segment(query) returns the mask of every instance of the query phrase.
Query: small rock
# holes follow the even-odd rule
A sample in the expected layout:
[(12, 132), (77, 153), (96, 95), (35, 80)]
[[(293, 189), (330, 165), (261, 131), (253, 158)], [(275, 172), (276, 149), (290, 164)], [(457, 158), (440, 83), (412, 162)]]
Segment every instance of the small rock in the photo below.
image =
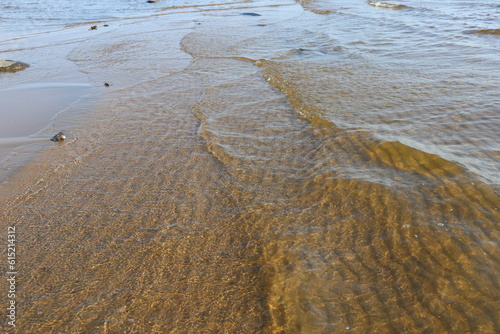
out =
[(97, 26), (95, 25), (93, 26), (91, 26), (89, 30), (97, 30)]
[(102, 25), (105, 27), (109, 27), (109, 25), (107, 24)]
[(0, 59), (0, 72), (15, 72), (20, 71), (28, 67), (30, 66), (26, 63), (9, 60), (6, 60)]
[(105, 88), (106, 87), (110, 87), (110, 84), (108, 83), (104, 83)]
[(245, 12), (247, 13), (242, 13), (239, 15), (250, 16), (261, 16), (260, 14), (251, 12)]
[(57, 142), (62, 141), (66, 139), (66, 137), (63, 132), (60, 132), (58, 133), (51, 138), (51, 141)]

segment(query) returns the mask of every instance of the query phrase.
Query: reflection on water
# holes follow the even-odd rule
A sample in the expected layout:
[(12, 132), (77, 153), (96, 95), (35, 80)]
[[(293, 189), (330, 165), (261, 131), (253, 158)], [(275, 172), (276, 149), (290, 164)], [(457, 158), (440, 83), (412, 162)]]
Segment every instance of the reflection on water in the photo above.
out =
[[(187, 14), (166, 12), (157, 19), (140, 21), (97, 39), (87, 39), (67, 56), (98, 83), (112, 75), (115, 80), (85, 120), (70, 129), (79, 139), (48, 151), (2, 187), (5, 202), (2, 220), (18, 224), (24, 278), (19, 285), (20, 311), (19, 330), (32, 333), (60, 332), (265, 333), (425, 333), (498, 332), (499, 261), (498, 242), (498, 116), (494, 107), (499, 95), (494, 83), (498, 73), (488, 43), (476, 53), (475, 60), (462, 56), (476, 47), (462, 42), (463, 28), (445, 45), (437, 29), (420, 26), (404, 29), (404, 15), (424, 15), (425, 11), (392, 10), (346, 0), (342, 6), (329, 8), (328, 2), (302, 2), (315, 5), (315, 11), (306, 11), (298, 4), (284, 1), (273, 5), (258, 2), (214, 5)], [(449, 23), (432, 9), (425, 19), (437, 25)], [(383, 17), (384, 21), (374, 28), (366, 25)], [(256, 12), (262, 16), (242, 17), (241, 12)], [(366, 12), (352, 13), (360, 5)], [(411, 29), (422, 29), (417, 37)]]

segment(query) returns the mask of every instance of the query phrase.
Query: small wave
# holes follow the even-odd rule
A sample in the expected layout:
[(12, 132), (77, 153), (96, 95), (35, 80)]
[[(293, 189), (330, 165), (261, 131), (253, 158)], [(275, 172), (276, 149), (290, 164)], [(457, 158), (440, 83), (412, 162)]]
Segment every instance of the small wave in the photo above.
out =
[(318, 1), (312, 0), (295, 0), (306, 10), (308, 10), (316, 14), (323, 15), (327, 15), (331, 13), (331, 10), (323, 7), (325, 5)]
[(491, 35), (500, 35), (500, 29), (481, 29), (477, 30), (469, 30), (463, 32), (466, 34), (472, 34)]
[(368, 4), (372, 5), (372, 6), (385, 8), (396, 9), (400, 9), (411, 8), (405, 5), (400, 5), (388, 3), (382, 2), (368, 1)]
[(0, 147), (5, 145), (6, 146), (21, 145), (33, 143), (38, 142), (46, 142), (48, 138), (43, 138), (23, 137), (9, 137), (1, 138), (0, 136)]

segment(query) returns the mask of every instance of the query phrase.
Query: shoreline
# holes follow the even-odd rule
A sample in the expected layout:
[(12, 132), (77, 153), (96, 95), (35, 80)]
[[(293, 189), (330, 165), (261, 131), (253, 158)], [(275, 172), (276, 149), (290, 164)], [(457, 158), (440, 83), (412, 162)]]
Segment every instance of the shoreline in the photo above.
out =
[(14, 175), (45, 150), (50, 148), (52, 144), (49, 139), (56, 133), (62, 130), (70, 130), (85, 114), (85, 107), (79, 108), (79, 104), (90, 107), (94, 100), (98, 99), (104, 88), (90, 82), (88, 76), (80, 71), (76, 64), (67, 59), (68, 52), (82, 41), (89, 37), (82, 28), (71, 27), (0, 42), (3, 50), (0, 54), (2, 58), (15, 58), (31, 65), (22, 71), (0, 73), (0, 97), (2, 104), (0, 115), (3, 121), (0, 125), (0, 182), (4, 182)]
[(12, 87), (4, 90), (0, 90), (0, 97), (5, 107), (0, 113), (3, 122), (0, 126), (0, 183), (4, 182), (45, 151), (55, 145), (50, 140), (51, 136), (59, 129), (67, 131), (84, 116), (85, 110), (78, 108), (79, 112), (72, 112), (76, 105), (81, 104), (85, 105), (90, 96), (96, 94), (95, 88), (87, 84), (57, 83), (35, 83)]
[(88, 94), (92, 86), (85, 84), (55, 83), (35, 83), (11, 87), (7, 89), (0, 90), (0, 98), (3, 104), (0, 113), (3, 122), (0, 125), (0, 140), (3, 139), (21, 137), (25, 138), (30, 137), (36, 137), (37, 133), (42, 132), (51, 122), (57, 115)]

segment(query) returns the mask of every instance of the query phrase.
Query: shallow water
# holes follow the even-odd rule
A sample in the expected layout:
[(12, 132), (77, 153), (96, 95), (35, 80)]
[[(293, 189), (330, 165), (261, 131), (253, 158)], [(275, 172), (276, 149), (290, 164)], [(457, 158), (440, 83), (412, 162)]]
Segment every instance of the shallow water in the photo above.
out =
[[(35, 85), (18, 86), (8, 89), (0, 90), (0, 99), (3, 101), (10, 100), (9, 105), (5, 105), (0, 115), (2, 122), (0, 126), (0, 138), (19, 137), (28, 136), (41, 130), (44, 125), (48, 124), (54, 115), (54, 111), (58, 110), (62, 111), (81, 97), (90, 86), (88, 85), (75, 85), (63, 84), (59, 85), (49, 84), (39, 84)], [(33, 105), (37, 106), (35, 114), (33, 111)]]
[[(121, 21), (93, 38), (79, 37), (65, 54), (95, 87), (109, 81), (112, 86), (75, 104), (41, 133), (49, 133), (64, 123), (71, 139), (61, 144), (50, 143), (41, 155), (1, 185), (2, 221), (16, 225), (20, 242), (19, 332), (42, 333), (50, 332), (277, 333), (448, 333), (499, 332), (499, 216), (498, 53), (498, 36), (479, 32), (496, 28), (492, 17), (500, 8), (492, 2), (372, 2), (349, 0), (337, 2), (305, 1), (237, 2), (168, 8), (150, 17)], [(254, 12), (261, 16), (239, 15)]]

